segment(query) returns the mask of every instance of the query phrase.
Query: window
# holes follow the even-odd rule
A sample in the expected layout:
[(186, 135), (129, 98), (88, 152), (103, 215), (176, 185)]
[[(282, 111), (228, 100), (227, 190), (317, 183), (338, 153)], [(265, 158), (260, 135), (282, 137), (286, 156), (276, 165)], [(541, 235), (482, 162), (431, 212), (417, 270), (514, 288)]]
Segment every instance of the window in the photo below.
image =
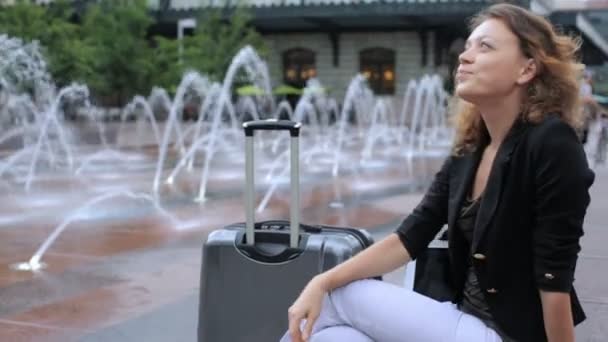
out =
[(370, 88), (378, 95), (392, 95), (395, 91), (395, 51), (390, 49), (380, 48), (371, 48), (360, 51), (360, 72), (367, 78)]
[(283, 57), (284, 83), (299, 88), (304, 88), (308, 79), (316, 77), (315, 54), (311, 49), (295, 48), (284, 52)]

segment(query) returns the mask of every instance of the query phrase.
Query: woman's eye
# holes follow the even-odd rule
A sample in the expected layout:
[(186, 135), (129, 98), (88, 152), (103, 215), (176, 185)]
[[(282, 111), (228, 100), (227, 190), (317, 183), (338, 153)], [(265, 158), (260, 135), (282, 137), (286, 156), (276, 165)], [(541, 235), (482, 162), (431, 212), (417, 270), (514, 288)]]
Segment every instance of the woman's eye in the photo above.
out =
[(480, 45), (482, 48), (487, 49), (491, 48), (492, 47), (488, 44), (484, 42), (483, 41)]

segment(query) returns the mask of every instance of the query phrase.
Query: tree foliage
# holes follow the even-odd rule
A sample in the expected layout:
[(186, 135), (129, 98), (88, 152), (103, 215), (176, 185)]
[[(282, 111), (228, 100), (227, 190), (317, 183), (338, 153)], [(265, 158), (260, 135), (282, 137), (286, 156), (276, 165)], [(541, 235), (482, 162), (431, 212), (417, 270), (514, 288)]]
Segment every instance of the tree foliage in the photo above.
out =
[(119, 104), (136, 94), (148, 91), (149, 74), (152, 52), (147, 40), (147, 30), (153, 22), (147, 13), (146, 2), (142, 0), (133, 1), (113, 0), (106, 0), (97, 3), (87, 9), (81, 28), (84, 43), (94, 54), (95, 58), (90, 61), (94, 74), (86, 78), (86, 83), (92, 87), (97, 94), (105, 97), (114, 96)]
[(237, 8), (227, 17), (222, 10), (207, 10), (199, 17), (196, 31), (182, 40), (183, 52), (180, 57), (179, 50), (180, 42), (172, 37), (148, 37), (155, 19), (148, 13), (147, 0), (107, 0), (89, 3), (86, 8), (77, 11), (73, 4), (67, 0), (54, 1), (51, 5), (41, 6), (30, 0), (18, 0), (13, 4), (3, 6), (0, 0), (0, 32), (29, 41), (38, 41), (47, 60), (50, 73), (57, 84), (61, 86), (74, 82), (80, 82), (88, 85), (94, 97), (109, 105), (121, 105), (137, 94), (146, 95), (153, 86), (161, 86), (171, 91), (175, 89), (185, 71), (194, 69), (214, 80), (221, 80), (233, 56), (245, 45), (252, 45), (263, 56), (266, 50), (261, 37), (251, 25), (251, 17), (247, 9)]
[[(247, 9), (239, 7), (227, 16), (223, 15), (223, 11), (218, 9), (204, 12), (197, 20), (197, 26), (193, 35), (184, 37), (182, 41), (168, 39), (160, 37), (154, 37), (157, 44), (154, 64), (156, 68), (154, 83), (164, 87), (177, 84), (182, 74), (187, 70), (195, 70), (207, 75), (213, 80), (218, 81), (222, 80), (235, 54), (242, 48), (247, 45), (254, 47), (261, 56), (267, 55), (267, 49), (261, 36), (251, 25), (251, 16)], [(180, 59), (179, 48), (181, 42), (182, 52)]]
[(42, 7), (30, 1), (18, 0), (15, 4), (3, 6), (0, 11), (0, 33), (4, 33), (10, 36), (20, 38), (26, 42), (38, 41), (46, 57), (49, 70), (58, 84), (63, 85), (75, 81), (81, 81), (85, 75), (92, 73), (90, 62), (93, 56), (92, 51), (82, 42), (78, 25), (69, 20), (74, 16), (74, 10), (66, 0), (54, 2), (52, 6)]

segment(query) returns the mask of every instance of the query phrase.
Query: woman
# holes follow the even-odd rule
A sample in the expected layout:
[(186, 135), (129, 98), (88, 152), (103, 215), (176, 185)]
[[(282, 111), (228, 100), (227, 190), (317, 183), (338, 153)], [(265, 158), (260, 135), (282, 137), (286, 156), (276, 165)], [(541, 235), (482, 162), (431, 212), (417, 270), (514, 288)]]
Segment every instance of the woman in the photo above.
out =
[[(513, 5), (502, 4), (489, 7), (472, 20), (473, 30), (459, 59), (455, 92), (460, 101), (454, 153), (447, 159), (421, 202), (393, 234), (340, 265), (313, 278), (289, 309), (289, 330), (282, 341), (350, 341), (404, 342), (551, 341), (574, 341), (574, 325), (580, 323), (585, 317), (572, 285), (585, 212), (590, 200), (588, 190), (594, 179), (575, 130), (580, 118), (578, 82), (582, 68), (575, 60), (578, 42), (556, 33), (545, 19)], [(394, 285), (367, 279), (386, 273), (417, 257), (447, 222), (448, 228), (450, 266), (456, 295), (452, 303), (441, 303)]]

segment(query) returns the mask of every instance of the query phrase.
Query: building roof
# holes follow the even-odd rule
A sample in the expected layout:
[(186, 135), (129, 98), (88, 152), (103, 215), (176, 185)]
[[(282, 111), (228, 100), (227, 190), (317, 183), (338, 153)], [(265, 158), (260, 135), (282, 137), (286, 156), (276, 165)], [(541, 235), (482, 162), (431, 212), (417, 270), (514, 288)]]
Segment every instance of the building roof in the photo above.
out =
[[(240, 0), (169, 0), (167, 9), (174, 10), (184, 10), (208, 8), (217, 8), (230, 7), (239, 4), (249, 7), (257, 8), (272, 7), (290, 7), (299, 6), (297, 7), (328, 5), (332, 5), (336, 6), (345, 5), (349, 6), (354, 5), (391, 4), (395, 3), (406, 4), (433, 4), (437, 5), (446, 4), (459, 4), (482, 3), (487, 4), (491, 2), (490, 0)], [(160, 9), (163, 2), (162, 0), (149, 0), (151, 7)]]
[(597, 49), (603, 52), (603, 56), (598, 56), (597, 61), (593, 64), (602, 64), (607, 61), (608, 51), (608, 10), (597, 10), (593, 11), (589, 11), (584, 13), (578, 13), (576, 17), (576, 25), (579, 30), (584, 33), (587, 38), (597, 47)]
[[(310, 32), (378, 30), (417, 30), (432, 27), (462, 27), (466, 30), (465, 19), (494, 2), (493, 0), (241, 0), (245, 6), (250, 8), (254, 18), (254, 25), (263, 32), (287, 32), (291, 31)], [(238, 0), (149, 0), (157, 2), (158, 19), (164, 22), (173, 22), (180, 19), (194, 17), (206, 9), (234, 7)], [(519, 0), (525, 7), (530, 0)]]
[[(378, 4), (402, 3), (417, 4), (466, 3), (491, 3), (493, 0), (147, 0), (150, 9), (181, 10), (199, 9), (206, 8), (216, 8), (233, 7), (239, 4), (244, 6), (257, 8), (264, 7), (299, 6), (338, 5)], [(0, 0), (0, 5), (10, 5), (15, 3), (19, 0)], [(32, 0), (38, 4), (50, 4), (57, 0)]]
[[(608, 54), (608, 0), (588, 0), (584, 1), (572, 0), (533, 0), (532, 5), (532, 10), (536, 9), (538, 13), (549, 17), (553, 23), (563, 27), (573, 28), (577, 31), (581, 33), (584, 40), (587, 44), (583, 44), (583, 58), (585, 63), (596, 64), (602, 64), (606, 62)], [(593, 45), (596, 49), (588, 49)]]

